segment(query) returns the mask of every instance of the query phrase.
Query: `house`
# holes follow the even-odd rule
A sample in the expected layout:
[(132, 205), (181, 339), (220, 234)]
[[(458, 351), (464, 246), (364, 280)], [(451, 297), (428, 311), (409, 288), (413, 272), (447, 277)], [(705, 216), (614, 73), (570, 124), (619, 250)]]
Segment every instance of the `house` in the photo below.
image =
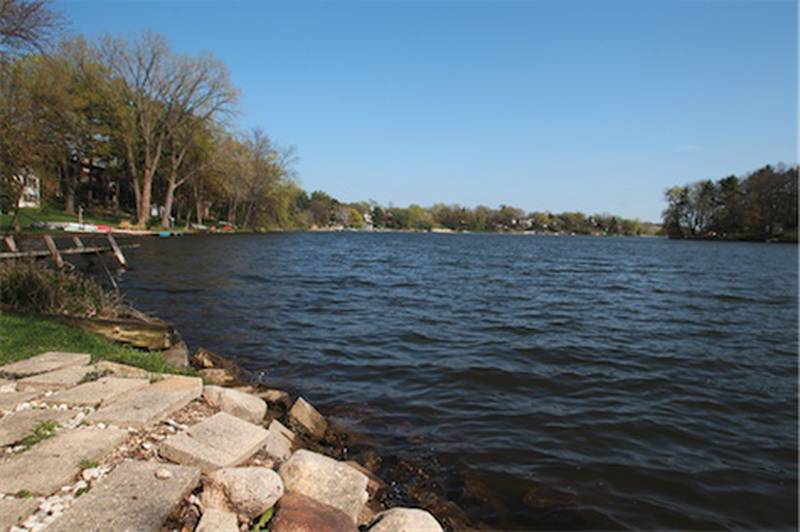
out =
[(27, 174), (15, 176), (18, 182), (22, 183), (23, 187), (19, 208), (39, 208), (41, 204), (41, 191), (40, 178), (30, 173)]

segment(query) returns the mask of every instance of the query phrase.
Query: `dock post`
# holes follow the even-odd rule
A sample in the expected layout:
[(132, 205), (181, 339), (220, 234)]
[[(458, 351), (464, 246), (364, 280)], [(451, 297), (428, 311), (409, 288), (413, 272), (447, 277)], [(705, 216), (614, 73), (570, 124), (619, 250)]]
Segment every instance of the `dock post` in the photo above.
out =
[(9, 235), (4, 237), (4, 240), (6, 245), (11, 252), (17, 252), (18, 250), (16, 243), (13, 236)]
[(126, 267), (126, 260), (123, 254), (121, 249), (114, 238), (110, 231), (107, 235), (108, 241), (118, 262), (122, 267)]
[(62, 268), (64, 264), (63, 260), (59, 251), (51, 235), (44, 235), (44, 240), (46, 245), (52, 256), (57, 268)]
[(79, 237), (78, 236), (74, 236), (72, 240), (73, 240), (74, 245), (78, 248), (83, 248), (85, 247), (83, 243)]

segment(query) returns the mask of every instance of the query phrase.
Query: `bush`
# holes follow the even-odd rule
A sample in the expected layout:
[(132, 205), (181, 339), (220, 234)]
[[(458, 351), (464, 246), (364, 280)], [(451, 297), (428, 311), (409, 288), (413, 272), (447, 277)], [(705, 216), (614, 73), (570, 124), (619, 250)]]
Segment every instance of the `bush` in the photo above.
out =
[(120, 296), (105, 289), (93, 279), (76, 272), (66, 272), (49, 268), (46, 264), (27, 261), (2, 261), (0, 265), (0, 306), (5, 310), (22, 313), (66, 315), (80, 317), (100, 317), (109, 318), (118, 317), (123, 308)]

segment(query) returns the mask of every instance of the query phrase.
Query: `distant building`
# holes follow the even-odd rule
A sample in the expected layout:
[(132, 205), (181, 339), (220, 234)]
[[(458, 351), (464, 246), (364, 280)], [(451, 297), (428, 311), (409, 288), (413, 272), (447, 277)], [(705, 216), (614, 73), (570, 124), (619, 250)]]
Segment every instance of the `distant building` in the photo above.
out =
[(15, 176), (17, 180), (22, 183), (23, 187), (21, 200), (19, 204), (20, 208), (39, 208), (41, 205), (41, 191), (40, 178), (30, 173), (23, 176), (19, 175)]

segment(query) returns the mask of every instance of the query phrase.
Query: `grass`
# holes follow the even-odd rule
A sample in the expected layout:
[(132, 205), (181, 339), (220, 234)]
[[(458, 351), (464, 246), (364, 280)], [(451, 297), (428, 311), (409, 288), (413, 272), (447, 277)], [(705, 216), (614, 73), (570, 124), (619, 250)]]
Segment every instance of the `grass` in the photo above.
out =
[[(78, 222), (78, 215), (67, 215), (61, 210), (51, 207), (45, 207), (43, 208), (28, 208), (20, 210), (20, 225), (24, 231), (32, 230), (31, 225), (37, 222)], [(83, 223), (98, 224), (116, 226), (121, 220), (121, 218), (102, 214), (96, 215), (86, 211), (83, 216)], [(0, 214), (0, 231), (9, 231), (11, 227), (12, 216), (7, 214)]]
[(49, 420), (47, 421), (42, 421), (35, 426), (31, 434), (22, 439), (19, 443), (27, 449), (44, 440), (53, 437), (55, 434), (55, 430), (58, 425), (55, 421)]
[(60, 322), (56, 319), (27, 315), (0, 313), (0, 365), (28, 358), (49, 351), (58, 351), (88, 353), (92, 355), (92, 361), (107, 360), (141, 368), (147, 371), (161, 373), (196, 374), (191, 370), (181, 370), (168, 365), (161, 354), (157, 352), (149, 352), (114, 343), (102, 337)]
[(79, 463), (79, 467), (82, 469), (90, 469), (98, 467), (98, 463), (95, 461), (90, 459), (84, 458)]

